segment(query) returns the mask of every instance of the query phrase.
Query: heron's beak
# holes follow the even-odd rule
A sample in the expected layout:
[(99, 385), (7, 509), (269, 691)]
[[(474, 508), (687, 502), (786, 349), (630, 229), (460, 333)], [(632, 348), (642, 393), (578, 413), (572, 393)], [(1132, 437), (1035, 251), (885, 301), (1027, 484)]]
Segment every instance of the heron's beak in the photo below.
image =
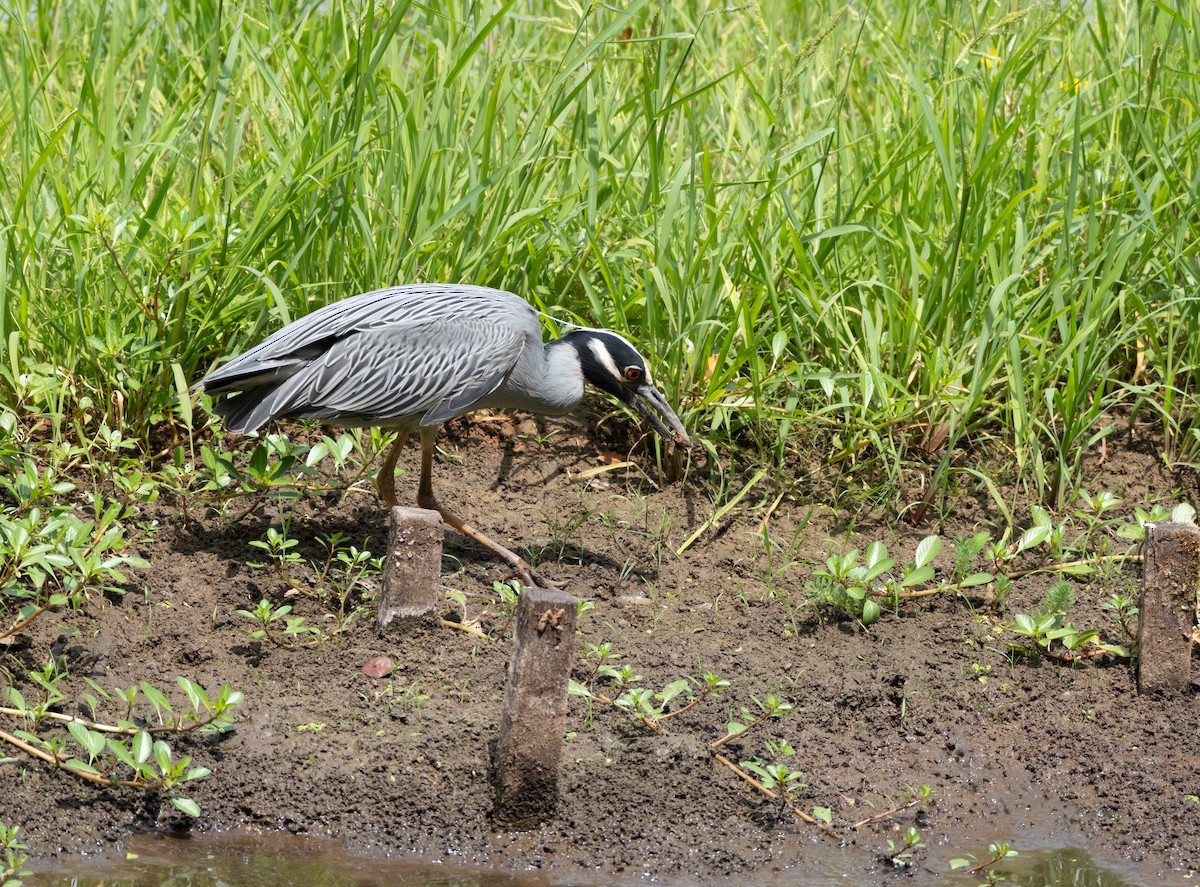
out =
[(642, 416), (647, 419), (659, 434), (666, 440), (670, 440), (682, 447), (690, 447), (690, 440), (679, 419), (658, 389), (652, 385), (646, 384), (635, 390), (629, 400), (630, 405)]

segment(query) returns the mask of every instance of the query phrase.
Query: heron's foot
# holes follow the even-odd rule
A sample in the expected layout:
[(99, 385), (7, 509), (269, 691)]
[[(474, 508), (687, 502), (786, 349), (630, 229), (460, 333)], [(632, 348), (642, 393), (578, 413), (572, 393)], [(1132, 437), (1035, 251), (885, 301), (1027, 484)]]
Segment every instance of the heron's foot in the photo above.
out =
[(523, 560), (519, 566), (514, 564), (514, 576), (521, 581), (525, 587), (534, 587), (546, 589), (554, 588), (555, 586), (540, 576)]
[(554, 586), (536, 574), (528, 563), (514, 552), (494, 541), (460, 519), (439, 504), (429, 491), (418, 491), (418, 503), (420, 507), (438, 511), (445, 523), (452, 528), (472, 539), (504, 560), (511, 566), (514, 576), (527, 587), (553, 588)]
[(456, 528), (508, 562), (512, 570), (513, 577), (520, 581), (524, 587), (534, 587), (546, 589), (556, 587), (539, 575), (525, 560), (515, 553), (494, 542), (468, 526), (464, 525)]

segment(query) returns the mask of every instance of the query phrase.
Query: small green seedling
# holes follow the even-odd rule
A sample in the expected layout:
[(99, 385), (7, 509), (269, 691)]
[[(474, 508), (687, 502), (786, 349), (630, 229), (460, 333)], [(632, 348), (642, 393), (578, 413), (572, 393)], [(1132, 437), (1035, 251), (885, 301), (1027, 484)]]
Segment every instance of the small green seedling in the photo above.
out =
[(919, 830), (915, 827), (909, 826), (900, 842), (892, 839), (887, 839), (888, 852), (886, 856), (891, 865), (897, 869), (907, 869), (915, 863), (915, 852), (926, 847)]
[(32, 875), (31, 871), (23, 867), (28, 858), (26, 853), (28, 846), (17, 839), (19, 828), (15, 826), (7, 826), (4, 822), (0, 822), (0, 879), (0, 884), (4, 887), (20, 887), (22, 877)]
[[(277, 647), (291, 650), (303, 646), (314, 646), (322, 641), (322, 634), (318, 628), (305, 625), (305, 616), (290, 616), (292, 609), (291, 605), (284, 605), (274, 608), (269, 601), (263, 598), (253, 611), (238, 609), (237, 614), (256, 623), (258, 627), (250, 630), (242, 629), (243, 633), (256, 640), (265, 639)], [(307, 643), (292, 643), (284, 639), (288, 636), (307, 639)], [(286, 623), (282, 628), (279, 624), (281, 620)]]
[(993, 867), (1002, 860), (1016, 857), (1018, 853), (1008, 843), (994, 842), (988, 845), (989, 858), (981, 862), (977, 862), (973, 857), (967, 858), (954, 858), (949, 861), (952, 870), (958, 871), (962, 869), (964, 874), (974, 874), (983, 873), (986, 879), (980, 887), (991, 887), (1008, 879), (1002, 874), (995, 871)]
[(801, 771), (791, 769), (786, 761), (795, 756), (795, 750), (786, 740), (781, 739), (764, 741), (765, 755), (753, 759), (740, 761), (740, 766), (755, 775), (765, 788), (776, 791), (785, 805), (795, 806), (795, 792), (808, 786), (802, 782), (804, 775)]

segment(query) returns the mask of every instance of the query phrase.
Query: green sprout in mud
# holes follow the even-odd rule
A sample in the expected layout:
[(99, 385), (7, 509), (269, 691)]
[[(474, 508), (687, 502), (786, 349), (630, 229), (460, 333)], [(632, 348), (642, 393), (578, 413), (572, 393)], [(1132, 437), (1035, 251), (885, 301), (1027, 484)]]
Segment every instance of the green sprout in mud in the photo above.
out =
[(888, 807), (854, 823), (853, 827), (857, 830), (867, 825), (887, 819), (907, 810), (915, 809), (919, 811), (924, 809), (934, 799), (934, 791), (929, 785), (922, 785), (916, 788), (910, 785), (906, 785), (902, 800)]
[[(265, 639), (279, 648), (290, 650), (318, 645), (322, 639), (322, 634), (317, 627), (305, 625), (305, 616), (291, 616), (292, 606), (288, 605), (273, 607), (270, 601), (262, 599), (253, 611), (241, 609), (236, 611), (238, 615), (255, 623), (257, 627), (252, 629), (241, 629), (243, 633), (255, 640)], [(297, 638), (295, 642), (286, 639)]]
[(1133, 642), (1136, 638), (1137, 625), (1136, 620), (1139, 610), (1135, 597), (1117, 591), (1100, 603), (1100, 607), (1109, 613), (1112, 618), (1117, 624), (1122, 634), (1128, 641)]
[(326, 550), (326, 557), (315, 578), (315, 595), (332, 615), (339, 630), (345, 629), (354, 618), (361, 613), (362, 608), (353, 606), (352, 601), (355, 592), (360, 590), (365, 580), (380, 575), (383, 569), (384, 558), (375, 556), (368, 550), (345, 544), (345, 535), (336, 531), (327, 537), (319, 536), (317, 540)]
[(919, 831), (916, 827), (910, 826), (900, 841), (895, 841), (891, 838), (887, 839), (887, 849), (886, 859), (897, 869), (906, 869), (915, 864), (915, 851), (925, 849), (926, 846)]
[(498, 607), (499, 613), (506, 621), (511, 618), (515, 611), (520, 599), (521, 585), (516, 579), (507, 581), (493, 581), (492, 590), (496, 597), (486, 603)]
[[(192, 817), (200, 815), (197, 803), (179, 793), (184, 785), (211, 775), (207, 767), (191, 767), (191, 756), (175, 756), (170, 745), (160, 735), (184, 735), (198, 731), (221, 733), (232, 729), (232, 712), (243, 702), (243, 695), (226, 684), (212, 697), (200, 684), (181, 676), (176, 682), (188, 699), (188, 708), (177, 711), (164, 692), (146, 682), (109, 693), (88, 677), (84, 679), (96, 694), (84, 694), (82, 707), (93, 715), (90, 719), (49, 710), (50, 700), (61, 701), (66, 697), (57, 685), (67, 676), (61, 668), (48, 666), (25, 674), (39, 691), (40, 699), (30, 699), (13, 685), (7, 691), (8, 706), (0, 707), (0, 715), (11, 716), (21, 725), (10, 730), (0, 728), (0, 740), (57, 769), (101, 786), (135, 788), (164, 795), (182, 812)], [(118, 704), (120, 711), (115, 724), (94, 721), (101, 706)], [(135, 716), (134, 706), (143, 699), (154, 712)]]
[[(683, 713), (711, 696), (718, 694), (730, 685), (727, 681), (712, 673), (705, 673), (699, 681), (692, 678), (682, 678), (668, 683), (660, 692), (643, 687), (627, 689), (613, 700), (613, 704), (634, 714), (654, 729), (660, 727), (663, 720)], [(668, 709), (676, 699), (683, 699), (685, 703), (672, 710)]]
[[(514, 616), (521, 596), (522, 586), (519, 580), (512, 579), (505, 581), (492, 581), (490, 593), (483, 594), (479, 613), (472, 617), (468, 615), (468, 595), (459, 589), (446, 590), (446, 598), (455, 605), (460, 614), (457, 621), (443, 623), (448, 626), (482, 637), (501, 635), (506, 631)], [(580, 599), (577, 604), (577, 616), (581, 616), (595, 607), (591, 601)], [(486, 634), (480, 629), (485, 619), (490, 619), (490, 627)]]
[[(730, 686), (728, 681), (711, 672), (704, 672), (698, 677), (685, 677), (670, 682), (657, 691), (647, 687), (635, 686), (645, 679), (632, 664), (616, 662), (622, 655), (614, 651), (611, 641), (586, 645), (585, 660), (591, 670), (582, 682), (571, 680), (569, 688), (570, 694), (610, 705), (627, 713), (657, 734), (662, 728), (662, 722), (687, 712), (705, 700), (718, 695)], [(595, 686), (603, 682), (610, 683), (619, 693), (607, 695)]]
[(994, 842), (988, 845), (989, 858), (981, 862), (976, 862), (974, 858), (952, 858), (949, 863), (952, 870), (964, 870), (963, 874), (983, 874), (986, 879), (979, 887), (991, 887), (1007, 880), (1006, 876), (994, 870), (994, 866), (1003, 860), (1016, 857), (1018, 853), (1008, 843)]
[(715, 761), (729, 769), (766, 798), (779, 802), (783, 809), (804, 822), (818, 827), (835, 837), (832, 827), (832, 810), (822, 806), (814, 807), (811, 813), (801, 809), (796, 803), (795, 792), (805, 786), (803, 773), (791, 769), (786, 760), (795, 754), (794, 748), (785, 740), (764, 740), (765, 754), (736, 764), (722, 752), (723, 746), (735, 740), (745, 740), (750, 732), (773, 720), (783, 718), (793, 709), (792, 704), (770, 692), (764, 700), (756, 696), (750, 697), (755, 710), (743, 706), (738, 714), (729, 718), (725, 735), (710, 743), (710, 753)]
[[(384, 559), (373, 556), (371, 552), (346, 543), (346, 536), (339, 531), (316, 539), (325, 550), (324, 559), (317, 561), (307, 561), (295, 549), (300, 541), (290, 535), (291, 517), (284, 516), (280, 530), (269, 526), (262, 539), (252, 540), (248, 544), (268, 554), (269, 562), (249, 562), (249, 566), (259, 568), (270, 566), (287, 587), (286, 596), (302, 595), (317, 599), (332, 615), (338, 631), (346, 629), (354, 618), (363, 613), (363, 607), (354, 605), (355, 593), (360, 592), (366, 580), (382, 573)], [(292, 575), (297, 566), (304, 566), (311, 574), (311, 582), (306, 584)]]
[(795, 802), (795, 791), (808, 786), (801, 781), (805, 776), (800, 770), (791, 770), (787, 760), (795, 756), (795, 749), (785, 740), (768, 740), (764, 742), (765, 756), (739, 762), (741, 767), (755, 775), (764, 787), (776, 791), (781, 802), (786, 806), (793, 806)]
[(8, 827), (4, 822), (0, 821), (0, 887), (19, 887), (23, 882), (19, 879), (33, 873), (23, 867), (29, 856), (23, 852), (28, 850), (28, 846), (17, 839), (19, 828), (15, 826)]
[[(1034, 614), (1016, 613), (1008, 629), (1025, 640), (1009, 644), (1010, 651), (1029, 656), (1039, 656), (1059, 662), (1070, 664), (1108, 654), (1123, 658), (1130, 658), (1132, 654), (1129, 646), (1103, 642), (1097, 629), (1080, 629), (1067, 620), (1066, 615), (1074, 605), (1075, 595), (1072, 584), (1062, 579), (1046, 593)], [(1119, 621), (1128, 633), (1130, 601), (1122, 595), (1119, 600), (1109, 599), (1109, 609), (1115, 609)]]
[[(274, 527), (267, 528), (264, 539), (250, 540), (249, 545), (265, 552), (270, 559), (271, 565), (279, 576), (290, 585), (295, 584), (287, 570), (290, 565), (301, 563), (304, 558), (293, 549), (300, 544), (298, 540), (290, 536), (290, 518), (284, 518), (281, 530)], [(267, 565), (260, 562), (249, 562), (248, 566), (259, 568)]]
[(420, 710), (431, 697), (423, 690), (418, 682), (406, 683), (393, 677), (382, 687), (372, 690), (370, 697), (364, 692), (358, 693), (360, 700), (370, 705), (383, 705), (391, 716), (397, 708), (402, 714), (414, 713)]
[(727, 723), (727, 734), (721, 741), (722, 744), (747, 733), (769, 720), (781, 718), (793, 709), (792, 704), (773, 693), (768, 693), (764, 701), (755, 696), (750, 697), (757, 711), (753, 711), (743, 706), (739, 714), (731, 717)]

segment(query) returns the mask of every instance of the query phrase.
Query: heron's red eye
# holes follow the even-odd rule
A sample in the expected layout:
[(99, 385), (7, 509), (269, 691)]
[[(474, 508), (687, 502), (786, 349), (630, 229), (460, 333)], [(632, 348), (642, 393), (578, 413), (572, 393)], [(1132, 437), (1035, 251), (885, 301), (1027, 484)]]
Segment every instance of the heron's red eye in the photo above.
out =
[(637, 382), (641, 380), (643, 376), (643, 371), (637, 367), (631, 366), (626, 368), (625, 373), (625, 379), (630, 382)]

